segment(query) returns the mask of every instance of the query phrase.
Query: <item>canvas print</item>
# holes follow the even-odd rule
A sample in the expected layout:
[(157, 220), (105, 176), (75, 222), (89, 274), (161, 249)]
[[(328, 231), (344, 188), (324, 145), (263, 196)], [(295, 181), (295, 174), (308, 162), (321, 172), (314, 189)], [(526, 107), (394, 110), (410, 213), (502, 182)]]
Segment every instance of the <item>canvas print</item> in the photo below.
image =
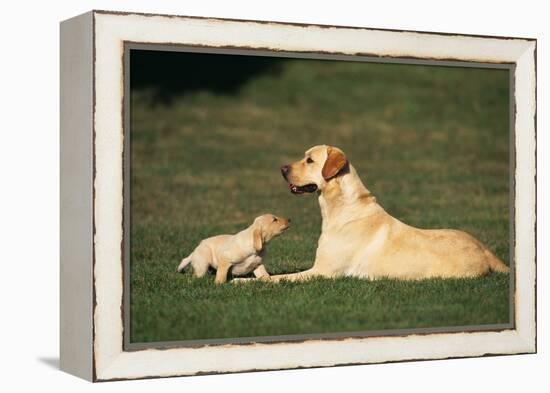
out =
[(511, 286), (514, 282), (511, 255), (510, 173), (514, 158), (510, 146), (510, 69), (480, 65), (394, 64), (377, 62), (236, 54), (201, 53), (154, 48), (129, 50), (128, 123), (125, 130), (129, 152), (129, 247), (126, 251), (129, 343), (150, 346), (291, 340), (416, 332), (498, 329), (512, 324)]

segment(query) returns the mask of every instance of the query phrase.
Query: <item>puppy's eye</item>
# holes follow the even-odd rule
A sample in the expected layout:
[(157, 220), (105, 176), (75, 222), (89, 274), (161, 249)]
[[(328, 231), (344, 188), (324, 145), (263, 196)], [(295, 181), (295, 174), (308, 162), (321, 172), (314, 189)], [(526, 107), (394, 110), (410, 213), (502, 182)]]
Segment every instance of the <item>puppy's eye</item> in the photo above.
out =
[(273, 222), (275, 222), (279, 220), (275, 217), (273, 217)]
[(307, 163), (310, 164), (314, 162), (311, 157), (308, 157), (306, 160)]

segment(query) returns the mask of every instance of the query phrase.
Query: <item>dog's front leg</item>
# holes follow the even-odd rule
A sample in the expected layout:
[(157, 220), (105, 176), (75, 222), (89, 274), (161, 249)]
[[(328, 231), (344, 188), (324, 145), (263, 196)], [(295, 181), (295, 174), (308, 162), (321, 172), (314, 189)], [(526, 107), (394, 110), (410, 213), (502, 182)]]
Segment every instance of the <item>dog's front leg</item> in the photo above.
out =
[(318, 274), (314, 269), (310, 269), (305, 271), (297, 273), (287, 274), (278, 275), (270, 276), (267, 280), (274, 282), (278, 282), (282, 280), (295, 281), (304, 281), (318, 275)]
[(288, 274), (277, 275), (271, 276), (269, 274), (266, 276), (256, 276), (256, 279), (252, 278), (236, 278), (232, 281), (238, 283), (249, 282), (259, 280), (267, 281), (272, 282), (278, 282), (282, 280), (293, 281), (304, 281), (316, 276), (319, 276), (319, 273), (312, 269), (303, 272)]
[(219, 261), (218, 266), (216, 273), (215, 283), (218, 284), (222, 284), (226, 282), (228, 272), (231, 267), (231, 263), (225, 259), (221, 259), (223, 260)]

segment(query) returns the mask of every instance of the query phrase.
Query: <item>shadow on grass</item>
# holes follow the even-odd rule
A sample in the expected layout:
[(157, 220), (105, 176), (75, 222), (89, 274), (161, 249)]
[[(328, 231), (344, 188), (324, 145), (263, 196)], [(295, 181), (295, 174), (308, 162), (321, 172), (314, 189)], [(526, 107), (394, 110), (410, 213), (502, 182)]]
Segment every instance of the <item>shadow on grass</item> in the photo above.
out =
[(236, 94), (242, 86), (250, 80), (264, 73), (277, 74), (281, 71), (280, 63), (285, 60), (271, 57), (208, 54), (139, 50), (131, 50), (130, 70), (131, 80), (131, 89), (152, 89), (154, 93), (154, 102), (161, 104), (169, 104), (176, 97), (199, 91), (207, 91), (219, 94)]

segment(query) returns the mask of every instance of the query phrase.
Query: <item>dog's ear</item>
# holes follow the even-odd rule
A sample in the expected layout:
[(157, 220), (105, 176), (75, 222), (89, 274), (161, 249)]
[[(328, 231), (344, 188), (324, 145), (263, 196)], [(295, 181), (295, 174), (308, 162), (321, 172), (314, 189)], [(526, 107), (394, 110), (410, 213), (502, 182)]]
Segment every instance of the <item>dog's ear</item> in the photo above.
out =
[(325, 180), (328, 180), (336, 176), (348, 163), (347, 159), (343, 152), (339, 149), (334, 147), (327, 147), (327, 157), (322, 170), (322, 175)]
[(260, 229), (254, 229), (253, 232), (253, 245), (256, 252), (260, 252), (262, 249), (263, 245), (262, 234)]

